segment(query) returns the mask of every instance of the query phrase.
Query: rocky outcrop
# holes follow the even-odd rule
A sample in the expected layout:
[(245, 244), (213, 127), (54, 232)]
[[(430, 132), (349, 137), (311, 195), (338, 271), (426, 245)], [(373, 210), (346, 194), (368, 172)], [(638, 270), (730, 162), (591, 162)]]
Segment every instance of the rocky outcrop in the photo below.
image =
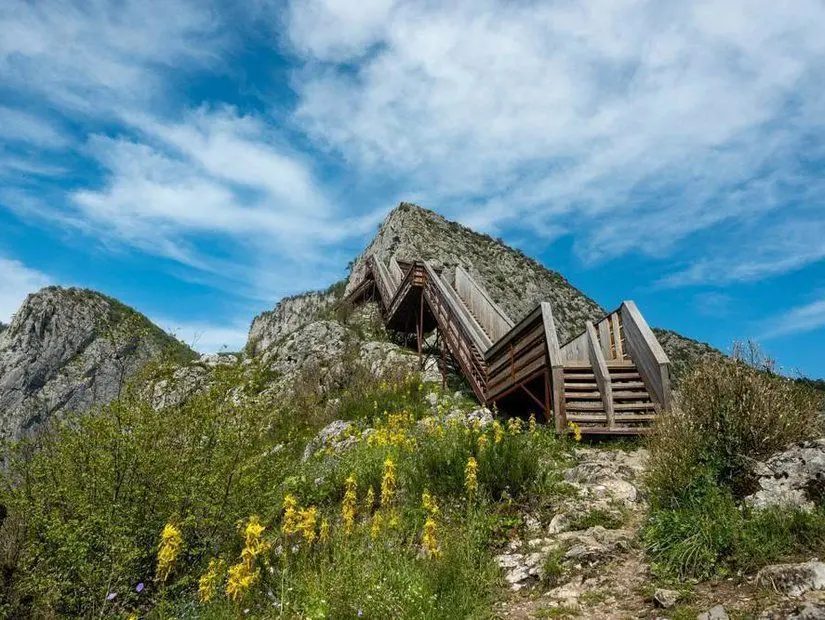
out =
[(253, 320), (250, 330), (247, 343), (247, 353), (251, 355), (259, 355), (301, 327), (317, 320), (325, 314), (330, 314), (336, 302), (340, 300), (343, 289), (343, 284), (337, 284), (324, 291), (315, 291), (284, 298), (279, 302), (273, 310), (262, 313)]
[(810, 510), (816, 506), (825, 503), (825, 438), (813, 441), (805, 442), (792, 446), (786, 450), (773, 456), (766, 463), (758, 463), (753, 470), (758, 478), (759, 490), (746, 498), (746, 503), (756, 508), (780, 507)]
[(119, 395), (125, 383), (148, 362), (165, 354), (181, 360), (193, 357), (191, 350), (158, 328), (142, 315), (113, 299), (92, 291), (73, 288), (49, 287), (27, 297), (8, 327), (0, 333), (0, 438), (17, 438), (36, 429), (52, 416), (65, 412), (85, 410), (96, 404), (108, 402)]
[(768, 566), (759, 571), (757, 575), (757, 581), (762, 587), (775, 590), (790, 597), (798, 597), (809, 591), (825, 589), (825, 563), (816, 561), (794, 564), (780, 564)]
[(492, 238), (475, 232), (455, 222), (451, 222), (436, 213), (408, 203), (401, 203), (383, 222), (375, 238), (354, 263), (347, 286), (347, 293), (363, 278), (367, 257), (374, 252), (387, 262), (393, 255), (397, 260), (425, 259), (432, 262), (435, 266), (448, 268), (460, 265), (482, 284), (498, 304), (517, 322), (541, 301), (550, 301), (553, 305), (560, 336), (565, 340), (584, 330), (586, 320), (599, 318), (605, 313), (596, 303), (572, 286), (563, 276), (544, 267), (536, 261)]
[[(620, 526), (625, 519), (622, 512), (639, 510), (644, 506), (642, 494), (637, 489), (649, 455), (642, 449), (631, 452), (609, 451), (586, 448), (577, 451), (578, 462), (564, 472), (564, 479), (575, 491), (570, 498), (560, 503), (556, 514), (544, 529), (545, 535), (510, 542), (506, 552), (496, 557), (497, 564), (503, 569), (505, 580), (512, 590), (516, 591), (546, 579), (548, 568), (553, 568), (558, 574), (554, 576), (553, 582), (562, 583), (549, 592), (548, 596), (565, 604), (574, 602), (587, 591), (587, 580), (570, 579), (603, 563), (611, 562), (632, 548), (635, 535), (633, 531)], [(582, 523), (592, 522), (595, 516), (611, 527), (599, 524), (582, 527)]]
[[(409, 203), (402, 203), (387, 216), (376, 236), (353, 264), (346, 291), (350, 292), (364, 277), (367, 256), (375, 253), (387, 262), (393, 256), (399, 261), (423, 259), (445, 269), (445, 278), (451, 279), (450, 269), (460, 265), (487, 290), (492, 298), (517, 322), (543, 300), (552, 304), (560, 339), (563, 342), (584, 331), (586, 321), (602, 318), (606, 312), (596, 302), (574, 287), (560, 274), (548, 269), (535, 260), (489, 236), (477, 233), (436, 213)], [(669, 331), (657, 330), (657, 335), (674, 365), (674, 375), (677, 379), (692, 362), (707, 354), (720, 354), (710, 346)]]

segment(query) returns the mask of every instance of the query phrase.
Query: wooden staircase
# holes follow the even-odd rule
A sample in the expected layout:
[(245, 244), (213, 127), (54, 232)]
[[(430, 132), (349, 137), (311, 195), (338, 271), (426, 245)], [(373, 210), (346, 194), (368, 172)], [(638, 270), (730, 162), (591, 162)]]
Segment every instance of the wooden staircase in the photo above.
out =
[(557, 432), (566, 432), (569, 422), (575, 423), (584, 434), (642, 434), (648, 432), (657, 413), (670, 407), (669, 360), (633, 302), (628, 301), (595, 323), (587, 322), (585, 331), (561, 346), (558, 340), (551, 304), (542, 302), (516, 325), (491, 298), (485, 289), (460, 267), (455, 268), (454, 286), (426, 261), (399, 262), (392, 257), (387, 265), (372, 254), (368, 258), (365, 278), (353, 287), (344, 302), (357, 303), (377, 292), (383, 309), (384, 320), (389, 328), (410, 333), (415, 326), (420, 356), (425, 332), (437, 328), (444, 347), (442, 365), (446, 367), (446, 354), (461, 369), (479, 400), (486, 405), (508, 402), (518, 395), (530, 398), (526, 407), (540, 410), (545, 420), (554, 420)]
[(628, 360), (613, 360), (606, 363), (610, 378), (614, 427), (610, 429), (603, 396), (598, 386), (592, 366), (588, 362), (568, 363), (564, 366), (564, 391), (566, 420), (579, 426), (583, 434), (644, 434), (657, 415), (656, 408), (638, 370), (633, 362)]

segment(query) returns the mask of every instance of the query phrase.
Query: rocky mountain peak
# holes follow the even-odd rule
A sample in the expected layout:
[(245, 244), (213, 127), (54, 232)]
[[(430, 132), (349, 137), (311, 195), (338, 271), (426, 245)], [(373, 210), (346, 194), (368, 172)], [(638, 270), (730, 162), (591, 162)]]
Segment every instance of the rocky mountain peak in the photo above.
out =
[(367, 257), (374, 252), (387, 262), (392, 256), (401, 261), (424, 259), (445, 270), (448, 278), (450, 269), (459, 265), (484, 286), (493, 299), (517, 322), (543, 300), (553, 304), (561, 339), (565, 340), (583, 331), (586, 320), (595, 320), (604, 315), (604, 311), (596, 302), (574, 287), (560, 274), (545, 267), (519, 250), (510, 247), (488, 235), (481, 234), (431, 211), (410, 203), (401, 203), (384, 220), (375, 237), (353, 264), (347, 290), (351, 290), (363, 277)]
[(168, 353), (180, 360), (195, 356), (190, 350), (153, 324), (144, 316), (114, 299), (90, 290), (51, 286), (28, 296), (6, 329), (0, 331), (0, 438), (17, 438), (34, 429), (54, 414), (87, 409), (95, 404), (107, 402), (118, 396), (125, 382), (147, 362)]

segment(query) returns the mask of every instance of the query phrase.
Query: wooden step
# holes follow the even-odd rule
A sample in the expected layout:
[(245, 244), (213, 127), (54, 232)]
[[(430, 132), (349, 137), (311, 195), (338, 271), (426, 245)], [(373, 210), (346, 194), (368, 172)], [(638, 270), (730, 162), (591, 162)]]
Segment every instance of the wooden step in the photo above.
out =
[(633, 369), (631, 370), (636, 371), (635, 363), (631, 360), (610, 360), (606, 362), (609, 371), (614, 369), (619, 370), (619, 369), (624, 370)]
[(601, 412), (604, 411), (603, 403), (599, 402), (573, 402), (565, 404), (565, 411)]
[(640, 374), (637, 372), (611, 371), (610, 373), (611, 379), (615, 380), (640, 380)]
[(588, 373), (565, 374), (565, 382), (570, 381), (595, 381), (595, 375), (591, 372), (586, 372)]
[(581, 433), (587, 435), (597, 435), (601, 434), (610, 435), (649, 435), (652, 429), (645, 427), (637, 427), (627, 426), (623, 427), (617, 425), (612, 428), (602, 427), (593, 427), (585, 426), (580, 428)]
[(637, 411), (648, 410), (652, 411), (656, 409), (656, 405), (651, 402), (644, 402), (640, 403), (614, 403), (614, 412), (629, 411)]
[(589, 390), (593, 389), (597, 386), (595, 381), (585, 382), (573, 382), (565, 381), (564, 386), (565, 390), (569, 390), (574, 391), (580, 388), (582, 389)]
[(620, 389), (624, 390), (631, 389), (646, 389), (645, 383), (638, 381), (621, 381), (617, 382), (614, 378), (612, 382), (611, 382), (614, 389)]
[(623, 391), (614, 389), (613, 394), (613, 400), (626, 400), (630, 399), (643, 400), (650, 400), (648, 393), (645, 391)]
[(575, 392), (569, 392), (565, 391), (564, 395), (566, 399), (593, 400), (601, 400), (601, 395), (599, 391)]
[[(594, 414), (571, 414), (567, 416), (567, 420), (577, 423), (593, 423), (606, 422), (606, 415)], [(623, 415), (614, 417), (615, 423), (632, 423), (651, 422), (655, 420), (657, 416), (653, 415)]]
[(563, 365), (565, 372), (570, 371), (575, 371), (579, 370), (584, 369), (592, 370), (592, 366), (589, 361), (581, 360), (575, 360), (571, 361), (565, 361)]

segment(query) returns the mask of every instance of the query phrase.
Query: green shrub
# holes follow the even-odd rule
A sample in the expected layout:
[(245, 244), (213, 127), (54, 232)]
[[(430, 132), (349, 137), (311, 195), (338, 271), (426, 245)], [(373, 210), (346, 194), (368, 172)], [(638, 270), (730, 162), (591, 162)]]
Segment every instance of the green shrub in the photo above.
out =
[(811, 437), (816, 430), (821, 397), (792, 380), (771, 373), (769, 363), (752, 344), (749, 348), (735, 346), (733, 359), (709, 358), (698, 363), (682, 381), (679, 404), (675, 411), (662, 416), (650, 443), (651, 457), (648, 482), (654, 505), (675, 506), (681, 502), (684, 490), (691, 488), (693, 480), (707, 469), (712, 470), (720, 482), (739, 492), (746, 481), (746, 474), (753, 459), (763, 459), (797, 441)]
[(682, 381), (679, 407), (661, 417), (649, 443), (650, 457), (647, 478), (651, 499), (651, 513), (643, 534), (645, 545), (659, 575), (706, 578), (731, 568), (753, 570), (766, 563), (805, 550), (821, 548), (822, 530), (822, 511), (806, 514), (790, 511), (753, 512), (738, 508), (736, 501), (751, 490), (750, 470), (755, 459), (763, 459), (797, 441), (815, 435), (820, 396), (792, 380), (772, 374), (772, 366), (755, 347), (736, 346), (733, 359), (708, 358), (698, 363)]
[(652, 559), (654, 573), (660, 576), (677, 576), (681, 578), (708, 578), (716, 574), (724, 564), (724, 560), (731, 552), (734, 546), (736, 533), (741, 524), (741, 516), (730, 494), (723, 489), (709, 485), (701, 489), (695, 489), (693, 497), (678, 508), (653, 511), (643, 532), (643, 539), (648, 552)]

